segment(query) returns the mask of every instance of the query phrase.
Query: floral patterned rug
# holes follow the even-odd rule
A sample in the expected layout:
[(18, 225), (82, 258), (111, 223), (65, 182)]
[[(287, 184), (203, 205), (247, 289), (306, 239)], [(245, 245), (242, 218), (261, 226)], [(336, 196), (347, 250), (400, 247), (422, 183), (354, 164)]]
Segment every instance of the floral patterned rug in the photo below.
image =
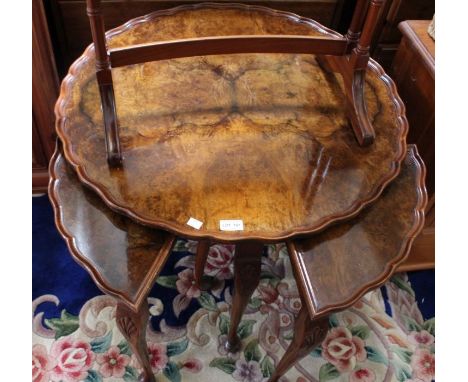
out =
[[(195, 247), (194, 242), (179, 240), (170, 259), (149, 297), (151, 320), (146, 334), (152, 367), (158, 381), (225, 381), (262, 382), (268, 379), (291, 340), (294, 318), (301, 306), (286, 250), (283, 245), (266, 246), (262, 264), (261, 283), (251, 300), (238, 332), (243, 344), (242, 352), (228, 355), (222, 345), (228, 331), (233, 277), (232, 269), (233, 245), (216, 245), (211, 248), (205, 272), (217, 278), (216, 287), (208, 292), (202, 292), (192, 285)], [(283, 382), (323, 382), (327, 381), (366, 382), (383, 381), (430, 382), (434, 379), (435, 359), (435, 318), (425, 319), (418, 306), (416, 295), (406, 274), (396, 274), (382, 289), (369, 293), (350, 309), (331, 316), (329, 333), (322, 344), (293, 368), (282, 378)], [(73, 280), (88, 276), (75, 274), (68, 286), (59, 279), (53, 280), (54, 273), (80, 272), (71, 262), (71, 257), (54, 244), (56, 239), (47, 240), (47, 235), (40, 238), (33, 252), (33, 265), (41, 258), (46, 243), (51, 246), (52, 256), (69, 257), (45, 274), (34, 268), (32, 313), (33, 317), (32, 380), (36, 382), (57, 381), (72, 382), (137, 381), (139, 366), (115, 322), (115, 299), (97, 293), (88, 280), (76, 287)], [(53, 294), (39, 294), (49, 287)], [(42, 258), (48, 265), (58, 263)], [(78, 301), (81, 294), (86, 300)]]

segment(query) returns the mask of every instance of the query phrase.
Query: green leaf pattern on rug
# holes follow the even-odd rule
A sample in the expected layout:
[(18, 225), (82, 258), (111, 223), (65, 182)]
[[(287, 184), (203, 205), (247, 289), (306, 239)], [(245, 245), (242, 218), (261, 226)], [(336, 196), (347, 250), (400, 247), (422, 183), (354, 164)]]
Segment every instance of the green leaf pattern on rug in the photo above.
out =
[(410, 363), (413, 352), (412, 352), (409, 350), (396, 345), (392, 345), (390, 348), (391, 351), (395, 354), (403, 361), (406, 363)]
[(274, 367), (273, 363), (268, 355), (265, 355), (265, 356), (261, 362), (260, 365), (262, 373), (264, 378), (268, 378), (272, 375), (274, 371)]
[(395, 373), (396, 379), (397, 377), (398, 382), (403, 382), (411, 378), (412, 376), (411, 370), (409, 369), (408, 365), (405, 365), (396, 359), (391, 361), (391, 365), (393, 368)]
[(76, 331), (79, 327), (79, 321), (78, 317), (68, 313), (64, 308), (61, 312), (60, 318), (53, 318), (44, 320), (45, 323), (50, 329), (55, 330), (55, 339), (71, 334)]
[(178, 280), (178, 276), (176, 275), (170, 275), (168, 276), (159, 276), (156, 281), (156, 283), (164, 287), (175, 289), (176, 289), (176, 281)]
[(129, 355), (129, 357), (132, 353), (132, 351), (130, 347), (128, 342), (125, 340), (123, 340), (117, 345), (120, 350), (120, 353), (122, 354)]
[(253, 327), (256, 322), (256, 320), (243, 320), (239, 325), (237, 332), (238, 335), (241, 340), (246, 338), (250, 336), (251, 335), (253, 331)]
[(99, 337), (90, 342), (91, 348), (92, 351), (96, 353), (102, 353), (106, 352), (109, 348), (111, 343), (112, 337), (112, 332), (111, 330), (108, 334), (102, 337)]
[(168, 344), (167, 347), (167, 356), (170, 357), (181, 354), (182, 353), (187, 349), (189, 343), (188, 338), (184, 340), (179, 342), (173, 342)]
[(319, 371), (319, 382), (325, 382), (334, 379), (338, 378), (340, 375), (340, 373), (333, 364), (329, 363), (325, 363), (327, 364), (322, 365)]
[(168, 379), (172, 382), (180, 382), (181, 380), (181, 376), (178, 365), (175, 363), (171, 361), (169, 361), (163, 371), (163, 373), (166, 377)]
[(357, 326), (351, 327), (350, 330), (353, 336), (356, 336), (362, 339), (362, 340), (366, 340), (369, 336), (370, 332), (370, 328), (368, 326), (364, 325), (359, 325)]
[(197, 299), (200, 305), (204, 308), (210, 311), (218, 311), (218, 308), (215, 300), (213, 296), (210, 294), (206, 292), (202, 292), (199, 298)]
[(88, 370), (88, 373), (86, 379), (85, 378), (84, 382), (101, 382), (103, 381), (102, 377), (99, 372), (98, 372), (94, 370)]
[(228, 317), (226, 315), (222, 314), (219, 317), (219, 328), (221, 335), (227, 335), (229, 329), (229, 325), (230, 321)]
[(404, 279), (398, 274), (396, 274), (391, 277), (390, 281), (395, 284), (399, 288), (405, 291), (414, 297), (416, 295), (415, 294), (408, 282), (404, 281)]
[(123, 377), (124, 381), (127, 382), (138, 382), (138, 371), (133, 367), (129, 367), (128, 365), (125, 369), (125, 373)]
[(432, 318), (424, 322), (423, 327), (426, 331), (427, 331), (433, 336), (435, 336), (435, 318)]
[(367, 358), (371, 361), (378, 363), (382, 363), (383, 364), (388, 365), (388, 360), (386, 356), (376, 348), (371, 346), (365, 346), (365, 349), (367, 353)]
[(246, 361), (255, 361), (259, 362), (262, 356), (258, 344), (258, 339), (252, 339), (246, 346), (244, 352), (244, 354)]
[(339, 326), (339, 322), (336, 314), (331, 314), (329, 317), (329, 326), (330, 328), (337, 327)]
[(209, 366), (217, 368), (225, 372), (226, 373), (231, 374), (234, 372), (235, 368), (235, 362), (236, 361), (231, 358), (225, 357), (217, 357), (219, 358), (215, 358), (210, 362)]
[(253, 297), (249, 302), (248, 306), (250, 309), (255, 310), (259, 309), (262, 303), (262, 301), (261, 299), (257, 297)]

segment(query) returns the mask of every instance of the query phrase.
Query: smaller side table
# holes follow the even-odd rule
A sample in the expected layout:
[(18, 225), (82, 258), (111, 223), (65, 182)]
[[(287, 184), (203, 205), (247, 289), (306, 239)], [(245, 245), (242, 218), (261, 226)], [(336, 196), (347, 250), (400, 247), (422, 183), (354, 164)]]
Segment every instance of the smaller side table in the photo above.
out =
[(416, 144), (423, 160), (427, 167), (426, 185), (429, 197), (429, 203), (426, 212), (426, 226), (415, 242), (408, 258), (399, 270), (404, 271), (433, 268), (435, 263), (435, 252), (434, 248), (435, 236), (435, 186), (434, 182), (435, 148), (435, 43), (427, 32), (431, 20), (410, 20), (399, 23), (399, 28), (403, 36), (391, 69), (391, 75), (395, 82), (399, 93), (406, 106), (406, 113), (409, 124), (407, 142)]

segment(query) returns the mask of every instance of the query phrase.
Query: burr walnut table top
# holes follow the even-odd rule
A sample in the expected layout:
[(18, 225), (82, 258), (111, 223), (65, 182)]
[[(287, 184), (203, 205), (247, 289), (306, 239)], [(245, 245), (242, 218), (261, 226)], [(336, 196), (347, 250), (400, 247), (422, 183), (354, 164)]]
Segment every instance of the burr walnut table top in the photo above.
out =
[[(375, 144), (362, 149), (355, 140), (345, 114), (341, 78), (322, 70), (312, 55), (272, 54), (251, 54), (197, 57), (154, 62), (113, 69), (113, 75), (123, 154), (123, 168), (113, 170), (107, 166), (102, 114), (94, 67), (94, 51), (90, 46), (75, 63), (64, 81), (56, 108), (58, 133), (64, 145), (64, 155), (77, 172), (81, 181), (96, 191), (107, 205), (141, 223), (194, 238), (209, 238), (220, 241), (251, 239), (275, 241), (296, 235), (315, 232), (334, 222), (356, 215), (365, 205), (376, 199), (386, 184), (396, 177), (405, 153), (406, 120), (403, 107), (393, 83), (376, 62), (370, 61), (365, 90), (367, 105), (376, 133)], [(109, 48), (113, 48), (154, 41), (201, 36), (255, 34), (338, 35), (313, 21), (262, 8), (237, 5), (202, 5), (155, 13), (129, 22), (107, 34)], [(220, 220), (243, 220), (244, 231), (220, 231)], [(198, 230), (186, 224), (190, 216), (204, 223)]]
[(85, 188), (78, 180), (73, 170), (66, 162), (58, 149), (51, 160), (50, 172), (51, 180), (49, 187), (49, 195), (55, 211), (55, 220), (60, 232), (65, 239), (74, 259), (88, 271), (98, 285), (104, 292), (123, 299), (131, 306), (138, 306), (153, 284), (169, 255), (174, 240), (174, 236), (166, 232), (142, 226), (125, 217), (118, 214), (109, 209), (95, 193)]
[(293, 240), (288, 243), (289, 252), (298, 285), (312, 318), (328, 314), (334, 310), (344, 309), (356, 302), (364, 293), (383, 284), (407, 255), (414, 239), (422, 229), (424, 221), (424, 212), (427, 202), (427, 193), (424, 185), (425, 167), (414, 145), (410, 145), (399, 175), (384, 191), (377, 201), (354, 218), (346, 222), (330, 228), (323, 232), (305, 239)]

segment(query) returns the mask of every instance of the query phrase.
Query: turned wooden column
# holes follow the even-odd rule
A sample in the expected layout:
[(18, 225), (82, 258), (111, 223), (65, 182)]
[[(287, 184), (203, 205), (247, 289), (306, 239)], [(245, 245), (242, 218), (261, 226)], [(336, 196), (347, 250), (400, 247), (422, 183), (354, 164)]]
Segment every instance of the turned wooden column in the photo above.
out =
[(95, 54), (96, 75), (100, 93), (105, 129), (105, 140), (107, 153), (107, 157), (109, 165), (116, 167), (121, 165), (122, 159), (117, 121), (115, 100), (110, 61), (107, 50), (104, 24), (101, 7), (100, 0), (87, 0), (87, 10), (94, 44)]

